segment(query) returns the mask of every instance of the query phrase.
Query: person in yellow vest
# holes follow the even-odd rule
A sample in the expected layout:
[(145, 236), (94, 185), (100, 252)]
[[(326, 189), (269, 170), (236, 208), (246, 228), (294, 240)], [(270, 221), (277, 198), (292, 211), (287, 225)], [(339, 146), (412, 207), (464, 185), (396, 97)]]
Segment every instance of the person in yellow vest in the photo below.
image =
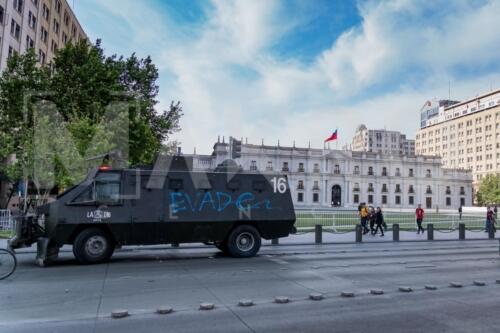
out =
[(365, 203), (362, 203), (360, 206), (359, 212), (361, 225), (363, 228), (363, 234), (365, 234), (369, 232), (369, 230), (367, 226), (368, 216), (369, 214), (368, 209)]

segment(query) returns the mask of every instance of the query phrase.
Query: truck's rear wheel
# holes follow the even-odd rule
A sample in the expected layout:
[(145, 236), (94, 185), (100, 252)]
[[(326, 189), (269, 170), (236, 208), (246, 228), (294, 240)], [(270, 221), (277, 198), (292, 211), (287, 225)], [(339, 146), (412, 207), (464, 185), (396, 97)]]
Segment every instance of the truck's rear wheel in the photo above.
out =
[(240, 258), (245, 257), (251, 257), (256, 255), (260, 248), (261, 244), (261, 237), (259, 233), (255, 227), (248, 225), (241, 225), (232, 230), (228, 238), (227, 243), (227, 248), (228, 252), (231, 256)]
[(114, 249), (114, 243), (106, 232), (98, 228), (90, 228), (82, 230), (75, 239), (73, 245), (73, 252), (75, 257), (80, 263), (85, 264), (99, 263), (100, 262), (106, 261), (112, 256)]

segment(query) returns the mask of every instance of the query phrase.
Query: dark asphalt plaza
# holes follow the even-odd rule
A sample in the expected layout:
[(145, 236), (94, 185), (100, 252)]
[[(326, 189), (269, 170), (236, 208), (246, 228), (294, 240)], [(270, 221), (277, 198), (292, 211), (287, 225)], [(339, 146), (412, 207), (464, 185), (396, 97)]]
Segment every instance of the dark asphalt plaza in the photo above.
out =
[[(264, 246), (257, 258), (235, 259), (222, 256), (212, 247), (148, 248), (128, 248), (116, 253), (109, 264), (82, 266), (76, 263), (70, 252), (63, 252), (58, 263), (42, 269), (34, 265), (35, 253), (19, 253), (19, 268), (11, 278), (0, 282), (0, 332), (72, 332), (351, 332), (500, 332), (500, 265), (498, 240), (398, 242), (325, 245), (296, 245)], [(121, 319), (111, 319), (110, 314), (113, 309), (128, 309), (131, 316)], [(162, 315), (154, 313), (159, 306), (171, 306), (174, 312)], [(280, 305), (274, 302), (276, 295), (289, 297), (290, 303)], [(214, 303), (215, 310), (198, 310), (201, 302)], [(238, 300), (249, 299), (256, 303), (250, 307), (238, 307)], [(310, 293), (323, 293), (324, 300), (309, 300)], [(383, 289), (384, 295), (372, 295), (371, 289)], [(401, 286), (412, 287), (412, 292), (398, 291)], [(451, 282), (461, 282), (462, 288), (449, 287)], [(341, 292), (353, 292), (355, 297), (342, 297)], [(425, 285), (435, 285), (436, 290), (426, 290)], [(484, 286), (475, 285), (473, 281), (484, 282)]]

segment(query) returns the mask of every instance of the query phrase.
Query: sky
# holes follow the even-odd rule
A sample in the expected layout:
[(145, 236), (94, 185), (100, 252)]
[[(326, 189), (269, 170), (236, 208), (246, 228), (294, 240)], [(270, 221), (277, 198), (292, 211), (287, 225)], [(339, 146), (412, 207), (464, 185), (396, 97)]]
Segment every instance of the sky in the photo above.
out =
[(151, 56), (159, 71), (159, 110), (168, 108), (171, 101), (180, 101), (185, 112), (181, 120), (182, 130), (172, 138), (181, 141), (183, 152), (211, 153), (218, 136), (247, 138), (249, 143), (289, 146), (322, 148), (324, 140), (337, 128), (339, 139), (331, 148), (349, 143), (357, 126), (364, 123), (368, 128), (399, 130), (413, 139), (419, 126), (419, 110), (426, 101), (433, 98), (463, 100), (500, 88), (500, 1), (489, 0), (405, 0), (381, 1), (305, 0), (70, 0), (81, 25), (93, 42), (100, 37), (106, 54)]

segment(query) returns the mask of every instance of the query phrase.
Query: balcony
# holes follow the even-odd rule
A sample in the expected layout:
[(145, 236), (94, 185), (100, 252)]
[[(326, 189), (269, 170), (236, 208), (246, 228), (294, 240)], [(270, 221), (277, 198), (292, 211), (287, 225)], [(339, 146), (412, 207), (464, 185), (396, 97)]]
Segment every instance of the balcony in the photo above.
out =
[(424, 176), (427, 178), (431, 178), (433, 176), (429, 173), (428, 173)]
[(395, 193), (401, 193), (401, 189), (400, 188), (396, 188), (395, 191)]
[(333, 173), (337, 175), (341, 174), (340, 173), (340, 170), (336, 170), (338, 169), (334, 170), (334, 172)]
[(461, 190), (460, 193), (460, 195), (465, 195), (466, 194), (464, 190)]
[(410, 194), (414, 194), (414, 192), (413, 188), (409, 188), (408, 193)]
[(408, 177), (414, 177), (414, 173), (412, 172), (411, 171), (408, 175)]
[(386, 177), (387, 176), (387, 172), (382, 172), (381, 175), (382, 176)]
[(353, 192), (359, 192), (360, 190), (360, 188), (358, 187), (354, 187), (353, 190)]
[(313, 171), (315, 173), (319, 173), (320, 172), (319, 168), (314, 168)]
[(451, 195), (451, 190), (446, 190), (445, 193), (447, 195)]
[(374, 192), (374, 188), (372, 187), (368, 187), (368, 192)]
[(298, 172), (305, 172), (305, 169), (303, 167), (299, 167), (298, 170)]
[(299, 184), (297, 187), (297, 190), (304, 190), (304, 188), (303, 184)]
[(373, 176), (374, 174), (372, 170), (370, 173), (370, 170), (367, 175), (369, 176)]
[(432, 190), (431, 189), (427, 189), (426, 192), (426, 194), (432, 194)]
[(396, 172), (395, 175), (396, 177), (400, 177), (401, 175), (401, 173), (400, 172)]
[(383, 193), (387, 193), (388, 191), (389, 190), (385, 187), (383, 187), (381, 191)]
[(287, 167), (283, 167), (282, 170), (282, 172), (289, 172), (289, 168)]
[(321, 190), (320, 189), (319, 186), (316, 185), (312, 187), (312, 190), (317, 191)]

